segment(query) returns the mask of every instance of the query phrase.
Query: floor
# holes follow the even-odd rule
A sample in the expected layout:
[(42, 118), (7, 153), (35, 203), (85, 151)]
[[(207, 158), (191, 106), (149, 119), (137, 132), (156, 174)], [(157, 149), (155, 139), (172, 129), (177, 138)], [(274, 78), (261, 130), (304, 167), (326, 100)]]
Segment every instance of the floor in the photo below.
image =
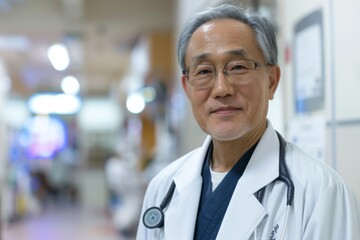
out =
[(110, 217), (102, 210), (82, 210), (75, 208), (69, 208), (61, 209), (56, 209), (49, 210), (35, 217), (30, 217), (25, 220), (16, 222), (3, 227), (1, 240), (79, 240), (122, 240), (118, 235), (111, 223)]

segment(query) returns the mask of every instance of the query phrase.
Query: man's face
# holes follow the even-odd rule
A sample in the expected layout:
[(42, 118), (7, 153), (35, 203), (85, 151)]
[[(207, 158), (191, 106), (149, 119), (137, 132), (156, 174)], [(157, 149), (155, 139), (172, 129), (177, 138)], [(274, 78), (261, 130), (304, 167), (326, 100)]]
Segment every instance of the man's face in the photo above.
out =
[[(251, 28), (244, 24), (238, 21), (229, 19), (223, 20), (215, 20), (204, 24), (195, 31), (189, 42), (185, 58), (185, 62), (186, 66), (197, 64), (211, 64), (217, 67), (218, 72), (214, 84), (207, 88), (195, 89), (187, 83), (186, 76), (182, 76), (182, 84), (186, 94), (191, 103), (193, 113), (196, 120), (203, 131), (210, 135), (215, 139), (221, 141), (229, 141), (239, 139), (246, 136), (250, 136), (266, 126), (266, 119), (268, 108), (268, 101), (273, 98), (280, 76), (280, 71), (278, 66), (270, 66), (260, 67), (242, 76), (249, 79), (242, 84), (235, 84), (230, 82), (227, 76), (224, 75), (221, 67), (232, 61), (246, 58), (254, 60), (260, 64), (265, 64), (265, 60), (263, 55), (256, 42), (254, 34)], [(242, 54), (234, 54), (234, 52), (240, 53)]]

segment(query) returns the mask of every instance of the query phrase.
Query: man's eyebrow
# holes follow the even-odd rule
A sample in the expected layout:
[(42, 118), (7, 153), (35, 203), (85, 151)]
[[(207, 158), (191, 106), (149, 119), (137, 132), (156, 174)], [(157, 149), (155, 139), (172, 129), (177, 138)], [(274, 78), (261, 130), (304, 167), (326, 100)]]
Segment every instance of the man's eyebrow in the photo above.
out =
[[(236, 49), (232, 50), (226, 51), (225, 50), (224, 55), (233, 56), (244, 58), (248, 58), (249, 57), (247, 53), (244, 49)], [(212, 54), (208, 53), (203, 53), (193, 57), (190, 64), (191, 65), (201, 62), (205, 60), (207, 60), (211, 58)]]
[(232, 50), (224, 52), (227, 55), (231, 55), (240, 57), (244, 58), (248, 58), (249, 57), (247, 53), (244, 49), (234, 49), (236, 50)]
[(195, 64), (210, 58), (211, 54), (209, 53), (204, 53), (193, 57), (191, 60), (191, 65), (194, 64)]

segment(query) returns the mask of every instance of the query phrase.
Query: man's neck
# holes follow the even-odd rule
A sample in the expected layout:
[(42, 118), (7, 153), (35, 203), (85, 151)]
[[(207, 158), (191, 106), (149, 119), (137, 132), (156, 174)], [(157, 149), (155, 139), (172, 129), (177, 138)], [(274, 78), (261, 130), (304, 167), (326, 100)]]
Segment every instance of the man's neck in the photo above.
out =
[(230, 141), (218, 141), (213, 138), (213, 150), (211, 162), (211, 167), (213, 171), (218, 172), (226, 172), (230, 170), (236, 163), (245, 153), (247, 151), (256, 143), (257, 143), (262, 136), (266, 128), (266, 124), (265, 127), (260, 128), (238, 139)]

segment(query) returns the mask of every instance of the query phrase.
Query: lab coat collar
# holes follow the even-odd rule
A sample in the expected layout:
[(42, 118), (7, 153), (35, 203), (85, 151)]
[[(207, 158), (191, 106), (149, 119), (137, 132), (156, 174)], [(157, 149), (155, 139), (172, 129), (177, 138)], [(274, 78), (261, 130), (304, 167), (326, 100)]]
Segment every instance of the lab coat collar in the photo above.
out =
[(180, 193), (197, 181), (200, 179), (202, 181), (201, 171), (202, 169), (204, 159), (209, 146), (211, 142), (211, 138), (212, 137), (208, 136), (199, 150), (196, 150), (189, 154), (186, 158), (188, 158), (185, 163), (181, 170), (174, 176), (174, 180), (176, 185), (176, 190)]
[(244, 185), (246, 191), (249, 196), (255, 193), (263, 187), (267, 185), (276, 179), (279, 175), (279, 154), (280, 146), (278, 137), (276, 132), (271, 125), (270, 121), (267, 122), (267, 127), (254, 152), (242, 177), (239, 181), (238, 186)]
[[(279, 152), (280, 144), (276, 132), (273, 128), (271, 123), (268, 119), (267, 123), (267, 127), (254, 152), (239, 182), (252, 183), (247, 185), (246, 189), (249, 195), (254, 193), (274, 180), (279, 176)], [(200, 178), (201, 180), (201, 170), (203, 165), (203, 161), (212, 138), (208, 136), (199, 151), (195, 151), (189, 154), (188, 158), (190, 158), (179, 172), (173, 177), (176, 184), (176, 190), (180, 193), (194, 182)]]

